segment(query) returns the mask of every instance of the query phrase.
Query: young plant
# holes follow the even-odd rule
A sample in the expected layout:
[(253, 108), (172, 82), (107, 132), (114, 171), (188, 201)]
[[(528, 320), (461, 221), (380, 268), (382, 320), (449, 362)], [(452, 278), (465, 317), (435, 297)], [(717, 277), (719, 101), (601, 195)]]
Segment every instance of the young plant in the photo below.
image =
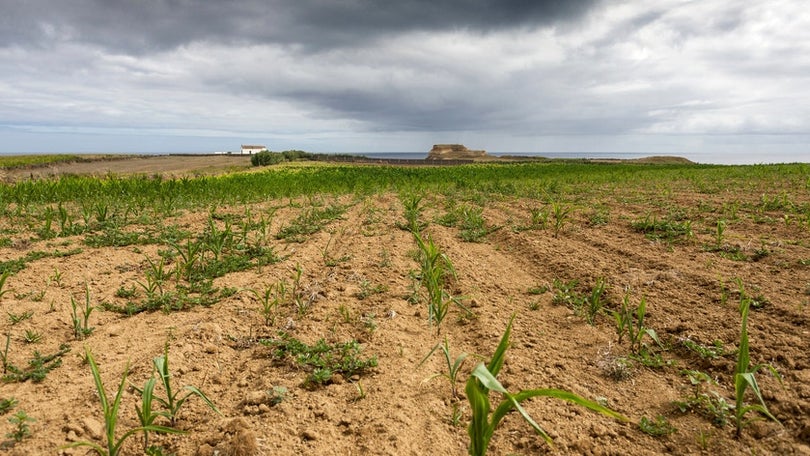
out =
[(22, 337), (23, 342), (28, 344), (32, 344), (39, 343), (42, 339), (42, 334), (34, 330), (27, 329)]
[(14, 430), (6, 435), (6, 437), (10, 438), (15, 442), (20, 442), (24, 439), (31, 436), (29, 425), (29, 423), (36, 421), (35, 419), (28, 416), (25, 411), (21, 410), (7, 420), (14, 426)]
[(254, 294), (261, 304), (260, 313), (264, 317), (265, 325), (270, 326), (274, 325), (277, 315), (279, 305), (284, 301), (286, 294), (286, 282), (282, 281), (275, 284), (266, 285), (261, 293), (256, 289), (249, 289)]
[(552, 202), (552, 214), (554, 218), (554, 237), (557, 238), (562, 230), (566, 222), (568, 221), (571, 210), (571, 206), (565, 206), (558, 202)]
[(606, 286), (606, 280), (602, 277), (597, 279), (590, 296), (586, 298), (585, 317), (586, 320), (589, 325), (594, 326), (596, 317), (602, 310), (603, 306), (602, 298), (604, 294)]
[(120, 454), (123, 445), (128, 438), (139, 432), (155, 432), (179, 434), (183, 434), (183, 431), (152, 424), (129, 429), (118, 439), (116, 439), (116, 430), (120, 404), (129, 370), (128, 365), (124, 371), (116, 394), (111, 404), (100, 375), (98, 366), (89, 348), (86, 348), (86, 359), (90, 367), (101, 404), (105, 429), (105, 446), (89, 441), (78, 441), (69, 444), (62, 448), (89, 447), (98, 454), (104, 456), (116, 456)]
[(17, 402), (15, 398), (11, 397), (7, 399), (0, 399), (0, 415), (4, 415), (10, 411), (16, 406)]
[[(81, 340), (87, 337), (93, 332), (94, 328), (89, 326), (89, 317), (94, 309), (94, 307), (90, 305), (90, 297), (89, 286), (85, 283), (85, 305), (83, 309), (79, 308), (75, 300), (71, 295), (72, 323), (75, 340)], [(81, 319), (79, 316), (79, 310), (81, 311)]]
[(414, 193), (409, 195), (401, 195), (400, 198), (404, 207), (404, 215), (406, 222), (400, 225), (400, 228), (408, 230), (414, 234), (418, 234), (426, 225), (424, 222), (420, 221), (420, 216), (425, 207), (421, 205), (423, 195)]
[(644, 326), (644, 320), (646, 312), (646, 299), (642, 297), (640, 303), (635, 309), (631, 309), (629, 305), (629, 293), (624, 296), (620, 311), (612, 311), (616, 325), (617, 337), (620, 344), (625, 334), (629, 337), (631, 351), (637, 353), (642, 347), (642, 340), (645, 335), (649, 336), (655, 342), (660, 345), (660, 341), (655, 330)]
[(7, 375), (9, 365), (8, 362), (8, 352), (10, 344), (11, 335), (8, 332), (6, 335), (6, 340), (4, 349), (0, 355), (0, 361), (2, 361), (3, 369), (3, 375)]
[(26, 311), (19, 314), (15, 314), (7, 311), (8, 318), (9, 316), (9, 321), (12, 326), (29, 319), (33, 316), (33, 311)]
[(457, 385), (457, 378), (461, 367), (468, 355), (467, 353), (462, 353), (455, 358), (455, 360), (451, 360), (449, 345), (447, 338), (445, 336), (444, 344), (439, 343), (435, 345), (419, 364), (417, 367), (421, 366), (438, 348), (441, 348), (447, 367), (447, 373), (437, 373), (424, 380), (427, 381), (437, 377), (444, 377), (450, 382), (451, 388), (451, 393), (454, 399), (459, 399), (456, 383)]
[(0, 277), (0, 300), (7, 293), (11, 291), (7, 289), (5, 289), (5, 284), (7, 280), (11, 273), (11, 269), (5, 269), (1, 276)]
[(153, 359), (153, 365), (159, 376), (159, 379), (166, 393), (166, 398), (153, 397), (165, 410), (167, 418), (169, 419), (172, 427), (175, 426), (179, 413), (181, 407), (190, 396), (195, 395), (202, 399), (209, 408), (218, 414), (220, 414), (219, 410), (205, 394), (195, 386), (187, 385), (181, 388), (187, 392), (184, 396), (180, 397), (180, 392), (173, 392), (171, 381), (171, 375), (169, 371), (169, 364), (168, 351), (169, 347), (167, 342), (164, 347), (164, 354)]
[[(747, 327), (748, 315), (752, 300), (746, 293), (741, 280), (737, 279), (740, 297), (741, 329), (737, 363), (734, 376), (735, 390), (735, 406), (734, 410), (736, 431), (737, 438), (741, 436), (742, 429), (756, 419), (745, 420), (745, 416), (751, 411), (758, 412), (777, 423), (781, 424), (778, 419), (771, 414), (764, 402), (760, 389), (756, 380), (755, 373), (762, 367), (768, 368), (774, 376), (781, 380), (780, 376), (772, 366), (765, 364), (750, 365), (749, 348), (749, 341)], [(760, 404), (745, 404), (745, 391), (750, 388), (758, 400)]]
[[(473, 456), (485, 455), (494, 432), (504, 417), (512, 410), (517, 410), (523, 419), (551, 446), (552, 440), (545, 430), (531, 418), (520, 403), (533, 397), (549, 397), (564, 400), (622, 421), (629, 421), (624, 416), (601, 405), (568, 391), (556, 389), (538, 389), (524, 390), (511, 395), (496, 378), (503, 365), (514, 319), (513, 315), (492, 358), (488, 364), (480, 363), (473, 370), (467, 382), (465, 390), (472, 410), (472, 417), (467, 431), (470, 437), (469, 454)], [(493, 411), (490, 405), (489, 396), (490, 391), (498, 392), (505, 398)]]
[(663, 415), (658, 415), (654, 420), (643, 416), (638, 424), (640, 429), (643, 432), (654, 437), (662, 437), (677, 432), (677, 430)]
[(162, 417), (170, 419), (167, 412), (163, 411), (157, 412), (153, 411), (152, 405), (154, 397), (154, 389), (156, 385), (156, 377), (151, 377), (144, 385), (143, 389), (134, 388), (141, 396), (140, 408), (137, 404), (135, 407), (137, 415), (143, 431), (143, 444), (144, 452), (147, 452), (149, 445), (149, 436), (150, 428), (158, 417)]
[(427, 291), (428, 318), (430, 323), (436, 325), (438, 335), (441, 323), (447, 314), (451, 302), (461, 306), (460, 301), (449, 294), (445, 288), (446, 277), (456, 278), (456, 274), (451, 261), (435, 244), (430, 236), (426, 241), (417, 233), (413, 233), (420, 251), (421, 275), (421, 282)]

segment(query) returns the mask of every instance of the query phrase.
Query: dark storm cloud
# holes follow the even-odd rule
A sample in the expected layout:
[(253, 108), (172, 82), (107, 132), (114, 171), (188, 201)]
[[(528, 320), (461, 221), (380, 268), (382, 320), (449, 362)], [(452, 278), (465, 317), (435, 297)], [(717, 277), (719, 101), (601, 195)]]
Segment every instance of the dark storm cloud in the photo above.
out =
[(93, 44), (107, 48), (136, 54), (175, 47), (191, 42), (300, 44), (309, 49), (321, 49), (367, 42), (381, 36), (403, 32), (460, 29), (485, 32), (520, 26), (530, 27), (575, 18), (587, 11), (597, 0), (547, 0), (543, 1), (453, 0), (446, 1), (414, 0), (409, 1), (365, 0), (334, 1), (326, 0), (276, 1), (246, 0), (221, 1), (181, 0), (68, 0), (57, 2), (46, 0), (4, 0), (0, 22), (0, 40), (7, 45), (45, 45), (52, 41), (69, 41)]

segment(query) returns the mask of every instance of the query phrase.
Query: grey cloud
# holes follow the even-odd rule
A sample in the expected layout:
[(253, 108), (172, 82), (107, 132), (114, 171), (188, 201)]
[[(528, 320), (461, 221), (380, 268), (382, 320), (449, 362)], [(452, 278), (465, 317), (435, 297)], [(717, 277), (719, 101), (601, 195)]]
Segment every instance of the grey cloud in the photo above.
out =
[(210, 41), (222, 43), (272, 43), (300, 45), (313, 50), (361, 43), (394, 33), (448, 29), (466, 29), (484, 32), (519, 26), (528, 27), (573, 19), (584, 13), (599, 0), (545, 0), (541, 1), (501, 0), (414, 0), (410, 1), (364, 0), (333, 1), (329, 0), (236, 0), (230, 1), (208, 0), (76, 0), (60, 2), (45, 0), (3, 0), (3, 17), (0, 21), (0, 37), (3, 43), (25, 46), (46, 45), (52, 41), (76, 41), (135, 54), (170, 48), (196, 41)]

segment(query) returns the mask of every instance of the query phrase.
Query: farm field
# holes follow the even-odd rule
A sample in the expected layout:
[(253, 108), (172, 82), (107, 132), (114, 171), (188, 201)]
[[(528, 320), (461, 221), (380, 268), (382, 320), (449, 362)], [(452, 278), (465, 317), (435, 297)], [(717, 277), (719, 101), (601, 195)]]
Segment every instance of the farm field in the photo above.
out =
[[(67, 447), (83, 441), (107, 447), (104, 416), (92, 370), (95, 365), (111, 407), (121, 384), (116, 440), (142, 425), (144, 394), (155, 377), (151, 423), (185, 433), (135, 432), (124, 440), (119, 454), (235, 455), (308, 454), (468, 454), (468, 424), (473, 416), (467, 382), (479, 362), (489, 363), (512, 320), (510, 343), (497, 379), (510, 393), (541, 388), (565, 390), (622, 415), (623, 421), (556, 398), (534, 397), (520, 404), (554, 442), (549, 445), (515, 410), (506, 415), (492, 436), (488, 454), (810, 454), (810, 165), (707, 166), (703, 165), (550, 162), (529, 164), (487, 164), (429, 168), (290, 164), (218, 174), (199, 173), (86, 176), (71, 174), (0, 184), (0, 346), (4, 371), (0, 391), (2, 450), (8, 454), (88, 454), (90, 446)], [(735, 371), (747, 346), (751, 357), (736, 380), (756, 378), (762, 402), (747, 382), (742, 404), (759, 406), (773, 416), (736, 406)], [(155, 366), (165, 368), (173, 393), (168, 394)], [(748, 308), (746, 342), (742, 336), (741, 306)], [(463, 353), (469, 354), (454, 371), (453, 362)], [(493, 409), (503, 396), (492, 391)]]

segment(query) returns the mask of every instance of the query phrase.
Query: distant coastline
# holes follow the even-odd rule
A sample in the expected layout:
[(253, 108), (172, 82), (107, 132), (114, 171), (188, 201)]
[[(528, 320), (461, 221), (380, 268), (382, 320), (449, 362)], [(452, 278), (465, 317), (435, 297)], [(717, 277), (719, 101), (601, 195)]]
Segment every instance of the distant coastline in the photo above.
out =
[[(810, 163), (810, 150), (806, 153), (777, 153), (765, 154), (754, 152), (736, 154), (726, 153), (693, 152), (675, 153), (645, 152), (547, 152), (496, 151), (487, 153), (494, 157), (515, 156), (533, 158), (564, 159), (617, 160), (630, 160), (656, 156), (682, 157), (699, 164), (738, 165), (792, 163)], [(63, 153), (42, 152), (38, 153), (0, 153), (0, 157), (5, 157), (17, 155), (73, 155), (96, 156), (100, 155), (117, 156), (132, 156), (137, 155), (150, 156), (181, 155), (203, 155), (222, 154), (213, 152), (150, 152), (146, 153), (118, 152), (95, 153), (89, 152)], [(342, 152), (318, 151), (314, 153), (328, 155), (333, 154), (363, 156), (371, 159), (412, 160), (423, 160), (427, 158), (428, 152)], [(240, 156), (236, 154), (223, 154), (224, 155)]]

